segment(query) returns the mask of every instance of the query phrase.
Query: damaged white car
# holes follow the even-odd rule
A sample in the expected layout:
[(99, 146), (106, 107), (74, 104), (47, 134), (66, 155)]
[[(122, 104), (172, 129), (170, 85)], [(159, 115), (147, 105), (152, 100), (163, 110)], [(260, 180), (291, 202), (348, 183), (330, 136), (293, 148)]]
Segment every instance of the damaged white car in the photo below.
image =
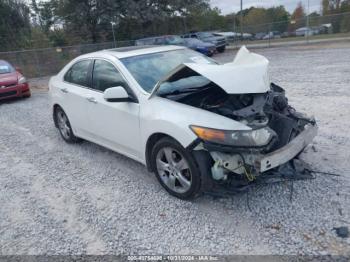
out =
[(244, 46), (237, 54), (233, 62), (221, 65), (213, 60), (186, 48), (174, 46), (135, 47), (106, 50), (81, 56), (75, 59), (63, 68), (61, 72), (49, 81), (54, 121), (64, 140), (70, 143), (77, 142), (81, 138), (96, 143), (132, 158), (146, 165), (150, 171), (153, 171), (161, 184), (170, 194), (183, 199), (190, 199), (204, 192), (212, 193), (225, 192), (239, 192), (256, 183), (286, 179), (299, 179), (306, 173), (297, 157), (316, 135), (317, 127), (315, 120), (295, 111), (289, 104), (282, 88), (268, 81), (268, 60), (262, 56), (249, 52)]

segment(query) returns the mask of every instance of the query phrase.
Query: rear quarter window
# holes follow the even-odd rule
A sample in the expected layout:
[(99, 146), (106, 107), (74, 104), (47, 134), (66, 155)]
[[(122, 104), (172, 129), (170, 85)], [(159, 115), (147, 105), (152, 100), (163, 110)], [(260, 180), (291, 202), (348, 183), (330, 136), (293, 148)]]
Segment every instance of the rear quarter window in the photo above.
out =
[(66, 73), (64, 77), (64, 81), (86, 87), (89, 87), (89, 71), (91, 63), (91, 60), (85, 60), (77, 62), (66, 72)]

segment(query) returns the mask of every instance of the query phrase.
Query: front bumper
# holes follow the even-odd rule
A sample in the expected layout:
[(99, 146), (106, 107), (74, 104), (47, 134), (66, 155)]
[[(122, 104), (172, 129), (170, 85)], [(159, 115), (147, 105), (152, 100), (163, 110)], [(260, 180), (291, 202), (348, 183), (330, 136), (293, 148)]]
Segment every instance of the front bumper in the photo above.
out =
[[(203, 174), (203, 190), (208, 193), (218, 195), (234, 194), (244, 192), (250, 187), (257, 185), (263, 185), (287, 181), (311, 179), (314, 178), (307, 164), (297, 157), (307, 145), (311, 143), (317, 132), (319, 127), (314, 123), (304, 125), (304, 130), (300, 133), (286, 145), (272, 152), (265, 154), (258, 150), (254, 151), (249, 149), (244, 149), (240, 151), (231, 147), (215, 146), (207, 143), (203, 143), (199, 140), (191, 146), (202, 173)], [(203, 163), (211, 163), (208, 165)]]
[(311, 124), (307, 124), (304, 131), (303, 131), (286, 145), (281, 148), (277, 150), (262, 156), (255, 161), (255, 166), (261, 173), (269, 170), (286, 163), (291, 160), (301, 152), (307, 145), (311, 143), (314, 138), (317, 134), (318, 128), (316, 124), (315, 125)]
[(213, 178), (217, 180), (227, 177), (225, 174), (239, 174), (243, 175), (248, 171), (255, 176), (275, 170), (274, 168), (280, 167), (296, 158), (299, 153), (309, 144), (310, 144), (317, 133), (318, 129), (317, 125), (313, 123), (309, 123), (304, 126), (304, 130), (300, 133), (286, 145), (274, 151), (264, 154), (259, 150), (255, 150), (252, 148), (242, 148), (240, 149), (227, 146), (217, 145), (206, 143), (203, 144), (203, 148), (207, 150), (211, 156), (214, 162), (212, 169)]
[(28, 83), (23, 83), (25, 84), (20, 84), (9, 87), (4, 88), (0, 88), (0, 100), (9, 98), (16, 97), (30, 96), (30, 89)]
[(216, 48), (214, 47), (212, 48), (198, 48), (195, 50), (203, 54), (208, 56), (212, 56), (215, 52), (216, 54)]
[(222, 48), (225, 48), (226, 47), (226, 43), (217, 43), (216, 45), (215, 43), (216, 49)]

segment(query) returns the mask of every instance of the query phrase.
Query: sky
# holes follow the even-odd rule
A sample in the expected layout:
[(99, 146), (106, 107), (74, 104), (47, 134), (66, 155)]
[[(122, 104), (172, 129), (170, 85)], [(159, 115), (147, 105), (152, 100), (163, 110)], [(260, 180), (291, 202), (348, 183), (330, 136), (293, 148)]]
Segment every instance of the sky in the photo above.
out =
[[(307, 4), (308, 0), (243, 0), (243, 9), (251, 7), (264, 7), (266, 8), (274, 6), (284, 5), (288, 12), (293, 12), (299, 1), (301, 1), (305, 8), (305, 11), (307, 11)], [(240, 0), (210, 0), (212, 7), (218, 7), (224, 15), (229, 13), (236, 12), (240, 10)], [(316, 11), (319, 12), (320, 10), (320, 6), (321, 0), (309, 0), (310, 12)]]

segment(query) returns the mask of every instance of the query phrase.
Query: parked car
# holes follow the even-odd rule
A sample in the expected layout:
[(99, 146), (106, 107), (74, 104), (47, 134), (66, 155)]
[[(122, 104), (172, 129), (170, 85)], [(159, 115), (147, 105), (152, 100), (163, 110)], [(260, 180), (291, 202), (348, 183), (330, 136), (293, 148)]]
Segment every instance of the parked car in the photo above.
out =
[(136, 39), (135, 45), (139, 46), (146, 45), (185, 45), (184, 39), (179, 36), (175, 35), (166, 35), (164, 36), (150, 37), (137, 40)]
[(258, 32), (260, 33), (256, 33), (254, 36), (254, 39), (258, 40), (262, 40), (266, 35), (266, 33), (262, 32)]
[(31, 95), (30, 89), (28, 83), (26, 79), (22, 74), (21, 70), (12, 66), (9, 62), (0, 59), (0, 100), (8, 98), (21, 97), (30, 97)]
[(146, 165), (150, 171), (154, 172), (159, 182), (170, 194), (183, 199), (193, 198), (202, 192), (235, 191), (256, 184), (281, 178), (291, 179), (297, 177), (301, 170), (297, 156), (312, 140), (318, 131), (315, 120), (297, 112), (290, 106), (282, 88), (274, 84), (268, 82), (268, 61), (265, 57), (249, 52), (244, 46), (240, 49), (233, 62), (222, 65), (192, 50), (177, 46), (159, 46), (157, 47), (131, 47), (99, 51), (94, 53), (80, 56), (69, 63), (55, 76), (51, 78), (49, 84), (52, 110), (55, 124), (64, 140), (69, 143), (77, 142), (81, 138), (88, 140), (125, 155)]
[[(244, 38), (241, 40), (253, 40), (254, 38), (252, 34), (248, 33), (243, 33), (242, 37)], [(240, 33), (239, 36), (241, 39)]]
[(195, 38), (186, 38), (185, 40), (184, 38), (185, 46), (187, 47), (194, 50), (206, 55), (207, 56), (212, 56), (216, 51), (216, 47), (215, 45), (211, 43), (207, 43)]
[(145, 38), (137, 40), (136, 39), (135, 45), (139, 46), (148, 45), (174, 45), (185, 46), (189, 48), (197, 51), (208, 56), (212, 56), (216, 50), (216, 46), (215, 45), (210, 43), (204, 42), (196, 38), (183, 38), (179, 36), (175, 35), (164, 35), (166, 36), (161, 36)]
[(308, 35), (309, 36), (316, 35), (320, 33), (320, 29), (318, 28), (302, 27), (297, 29), (296, 28), (295, 35), (298, 36), (304, 36)]
[(240, 37), (240, 34), (239, 33), (231, 32), (214, 32), (213, 34), (216, 36), (225, 37), (226, 41), (227, 42), (231, 42), (236, 41), (234, 40)]
[(225, 37), (216, 36), (211, 32), (191, 32), (193, 33), (189, 33), (182, 36), (184, 38), (196, 38), (204, 42), (215, 44), (217, 51), (221, 53), (225, 51), (227, 43), (226, 42)]
[(281, 38), (281, 36), (280, 32), (276, 31), (272, 31), (270, 32), (263, 37), (264, 40), (273, 39), (277, 39)]

